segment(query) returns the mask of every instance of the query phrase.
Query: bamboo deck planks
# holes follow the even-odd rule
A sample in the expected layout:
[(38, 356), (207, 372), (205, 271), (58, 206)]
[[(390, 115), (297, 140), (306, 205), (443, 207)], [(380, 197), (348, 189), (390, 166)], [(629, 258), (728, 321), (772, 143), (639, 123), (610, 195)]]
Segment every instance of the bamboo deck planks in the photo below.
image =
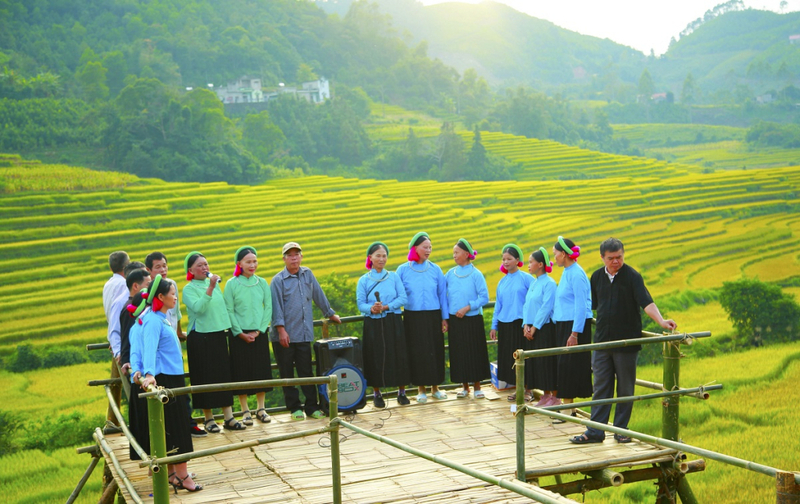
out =
[[(373, 410), (369, 405), (348, 421), (378, 434), (498, 477), (513, 479), (516, 468), (514, 438), (515, 421), (506, 400), (452, 399), (400, 407), (391, 402), (387, 410)], [(205, 488), (200, 492), (171, 494), (171, 502), (292, 503), (314, 504), (332, 502), (330, 442), (328, 434), (267, 444), (189, 461), (189, 468)], [(530, 502), (526, 498), (427, 460), (411, 455), (391, 446), (342, 429), (340, 446), (343, 501), (361, 503), (457, 503)], [(624, 465), (639, 465), (663, 458), (665, 453), (657, 447), (636, 441), (629, 444), (617, 444), (610, 435), (604, 443), (572, 446), (567, 437), (583, 432), (583, 426), (568, 423), (559, 425), (537, 415), (529, 415), (526, 419), (526, 466), (528, 470), (544, 470), (556, 474), (574, 464), (634, 457), (641, 460)], [(245, 431), (227, 432), (194, 439), (195, 450), (237, 443), (326, 425), (327, 420), (290, 421), (288, 414), (276, 414), (270, 424), (256, 423)], [(128, 459), (128, 442), (122, 435), (109, 435), (107, 439), (140, 496), (145, 502), (152, 502), (152, 484), (146, 470)]]

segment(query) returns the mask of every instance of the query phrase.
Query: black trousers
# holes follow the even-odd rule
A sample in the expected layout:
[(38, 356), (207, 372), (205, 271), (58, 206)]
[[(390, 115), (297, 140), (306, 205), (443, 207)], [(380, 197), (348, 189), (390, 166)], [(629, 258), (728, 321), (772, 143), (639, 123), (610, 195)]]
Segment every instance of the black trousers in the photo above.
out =
[[(273, 351), (279, 371), (280, 377), (284, 379), (295, 378), (295, 368), (299, 377), (310, 377), (315, 376), (312, 369), (312, 356), (311, 343), (291, 343), (287, 349), (281, 346), (279, 342), (272, 341)], [(286, 407), (291, 412), (303, 409), (306, 414), (310, 415), (319, 409), (317, 394), (317, 387), (313, 385), (305, 385), (301, 387), (305, 398), (305, 406), (300, 403), (298, 387), (282, 387)]]

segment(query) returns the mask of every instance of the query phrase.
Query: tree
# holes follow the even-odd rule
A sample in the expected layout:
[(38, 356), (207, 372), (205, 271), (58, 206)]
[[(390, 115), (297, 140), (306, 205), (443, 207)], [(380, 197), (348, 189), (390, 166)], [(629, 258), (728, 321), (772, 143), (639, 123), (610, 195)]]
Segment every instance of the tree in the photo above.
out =
[(301, 63), (297, 69), (296, 78), (297, 84), (305, 82), (315, 81), (319, 78), (315, 72), (314, 74), (313, 68), (309, 65), (305, 63)]
[(263, 111), (257, 114), (248, 114), (245, 118), (243, 128), (243, 144), (258, 160), (265, 164), (269, 163), (283, 146), (286, 138), (280, 128), (271, 121), (267, 111)]
[(90, 61), (78, 70), (76, 77), (82, 88), (85, 97), (87, 101), (92, 102), (106, 99), (109, 93), (109, 89), (106, 83), (106, 76), (107, 70), (100, 61)]
[(796, 339), (800, 331), (800, 307), (792, 296), (782, 292), (780, 287), (753, 279), (743, 279), (731, 282), (725, 282), (720, 293), (720, 302), (734, 326), (742, 342), (758, 346), (764, 343), (785, 341)]
[(642, 73), (639, 80), (638, 87), (638, 93), (643, 100), (649, 100), (655, 91), (655, 86), (651, 76), (647, 68), (645, 68)]
[(681, 103), (687, 105), (694, 103), (696, 99), (696, 95), (697, 91), (695, 84), (694, 78), (691, 72), (689, 72), (686, 77), (684, 81), (681, 93)]

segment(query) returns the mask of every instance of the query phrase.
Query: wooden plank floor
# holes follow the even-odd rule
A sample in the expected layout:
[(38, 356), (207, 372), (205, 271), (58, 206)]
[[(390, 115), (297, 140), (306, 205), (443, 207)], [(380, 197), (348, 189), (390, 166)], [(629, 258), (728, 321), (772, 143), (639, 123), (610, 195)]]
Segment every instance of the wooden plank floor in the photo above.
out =
[[(400, 407), (392, 398), (386, 410), (374, 410), (368, 405), (352, 418), (351, 424), (498, 477), (513, 479), (515, 471), (515, 422), (506, 399), (493, 400), (457, 399), (451, 392), (450, 399)], [(172, 501), (186, 503), (222, 502), (249, 503), (326, 503), (332, 501), (331, 462), (328, 434), (268, 444), (189, 461), (189, 468), (205, 488), (202, 492), (170, 494)], [(526, 498), (342, 428), (342, 434), (348, 437), (340, 444), (343, 502), (368, 503), (531, 502)], [(660, 448), (636, 441), (621, 446), (610, 437), (602, 444), (572, 445), (567, 437), (583, 432), (583, 426), (572, 424), (555, 425), (536, 414), (526, 418), (526, 469), (531, 470), (559, 466), (594, 460), (606, 460), (640, 455), (644, 460)], [(196, 450), (324, 426), (328, 420), (291, 421), (288, 414), (275, 414), (270, 424), (257, 422), (245, 431), (221, 433), (193, 439)], [(107, 439), (140, 497), (146, 502), (152, 502), (152, 485), (148, 470), (129, 460), (127, 439), (122, 435), (109, 435)], [(132, 503), (123, 485), (119, 484), (127, 501)]]

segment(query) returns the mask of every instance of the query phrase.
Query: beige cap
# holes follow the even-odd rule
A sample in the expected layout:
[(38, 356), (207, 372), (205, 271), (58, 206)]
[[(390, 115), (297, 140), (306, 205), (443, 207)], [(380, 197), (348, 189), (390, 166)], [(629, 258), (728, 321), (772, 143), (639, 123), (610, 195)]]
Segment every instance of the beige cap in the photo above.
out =
[(282, 253), (284, 255), (286, 255), (288, 251), (292, 249), (296, 249), (301, 252), (302, 252), (302, 248), (301, 247), (298, 243), (294, 242), (288, 242), (283, 246)]

